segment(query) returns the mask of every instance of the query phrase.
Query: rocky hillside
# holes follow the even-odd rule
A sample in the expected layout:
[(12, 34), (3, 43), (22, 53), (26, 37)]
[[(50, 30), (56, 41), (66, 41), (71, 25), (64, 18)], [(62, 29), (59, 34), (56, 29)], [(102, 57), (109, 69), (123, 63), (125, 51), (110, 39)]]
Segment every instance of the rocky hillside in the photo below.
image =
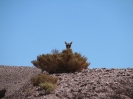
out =
[(1, 98), (4, 99), (133, 99), (133, 68), (123, 69), (108, 69), (104, 68), (98, 69), (97, 68), (93, 69), (87, 69), (80, 72), (71, 73), (53, 74), (50, 76), (56, 76), (58, 79), (56, 90), (50, 94), (46, 95), (43, 91), (38, 88), (33, 86), (30, 81), (31, 77), (35, 76), (41, 72), (39, 69), (32, 67), (26, 67), (18, 66), (20, 67), (12, 66), (0, 66), (0, 89), (6, 88), (5, 98)]

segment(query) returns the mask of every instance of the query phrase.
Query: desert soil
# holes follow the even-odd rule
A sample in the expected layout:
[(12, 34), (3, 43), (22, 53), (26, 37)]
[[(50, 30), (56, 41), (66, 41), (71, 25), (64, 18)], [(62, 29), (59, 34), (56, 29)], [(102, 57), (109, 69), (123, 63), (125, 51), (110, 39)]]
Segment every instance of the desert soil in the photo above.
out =
[(56, 90), (50, 94), (45, 94), (45, 92), (40, 90), (39, 91), (39, 87), (35, 87), (31, 84), (30, 79), (34, 76), (42, 72), (41, 71), (41, 70), (34, 67), (14, 66), (4, 66), (0, 65), (0, 89), (5, 88), (7, 91), (4, 98), (2, 99), (133, 99), (133, 68), (117, 69), (110, 69), (102, 68), (96, 69), (98, 68), (91, 69), (87, 69), (80, 71), (82, 72), (68, 73), (56, 74), (52, 74), (50, 75), (58, 78), (58, 80)]

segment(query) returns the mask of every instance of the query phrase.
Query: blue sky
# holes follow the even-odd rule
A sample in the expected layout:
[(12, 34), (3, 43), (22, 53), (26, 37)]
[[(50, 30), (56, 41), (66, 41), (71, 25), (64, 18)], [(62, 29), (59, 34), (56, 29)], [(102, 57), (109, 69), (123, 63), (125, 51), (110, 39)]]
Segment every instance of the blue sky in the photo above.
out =
[(64, 41), (69, 42), (73, 42), (72, 46), (73, 52), (78, 52), (86, 56), (91, 64), (88, 68), (133, 68), (133, 0), (0, 0), (0, 65), (23, 66), (33, 66), (31, 63), (32, 60), (35, 60), (38, 55), (43, 54), (52, 53), (50, 52), (54, 49), (61, 51), (66, 48), (65, 47)]

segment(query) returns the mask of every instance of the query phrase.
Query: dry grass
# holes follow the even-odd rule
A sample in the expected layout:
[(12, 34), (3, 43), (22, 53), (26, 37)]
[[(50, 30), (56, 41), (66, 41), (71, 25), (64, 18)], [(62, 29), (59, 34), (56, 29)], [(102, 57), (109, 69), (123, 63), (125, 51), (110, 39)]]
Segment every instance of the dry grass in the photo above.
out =
[(31, 79), (32, 84), (35, 86), (39, 86), (39, 84), (49, 82), (53, 84), (56, 84), (58, 79), (49, 75), (44, 74), (40, 74), (36, 76), (35, 76), (32, 78)]
[(53, 90), (54, 92), (55, 87), (56, 89), (56, 84), (58, 79), (49, 75), (44, 74), (40, 74), (36, 76), (32, 78), (31, 77), (31, 81), (34, 86), (39, 86), (41, 90), (45, 90), (45, 93), (48, 94), (50, 94)]
[(56, 86), (57, 85), (49, 82), (44, 82), (46, 83), (40, 83), (39, 85), (42, 90), (46, 90), (45, 91), (46, 94), (50, 94), (51, 92), (55, 90)]
[(81, 55), (81, 54), (76, 52), (74, 53), (73, 54), (72, 49), (65, 49), (67, 50), (63, 50), (60, 54), (58, 50), (54, 50), (53, 49), (52, 54), (44, 54), (37, 56), (37, 60), (33, 60), (32, 63), (35, 67), (40, 68), (42, 71), (43, 73), (44, 70), (48, 72), (49, 73), (66, 73), (80, 71), (83, 69), (87, 69), (90, 64), (90, 63), (87, 62), (87, 58), (86, 57)]

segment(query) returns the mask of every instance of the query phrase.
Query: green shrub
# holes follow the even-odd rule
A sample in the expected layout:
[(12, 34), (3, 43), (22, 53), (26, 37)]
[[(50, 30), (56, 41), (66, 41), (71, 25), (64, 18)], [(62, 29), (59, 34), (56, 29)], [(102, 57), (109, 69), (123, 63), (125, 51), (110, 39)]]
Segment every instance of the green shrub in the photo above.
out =
[(44, 82), (46, 83), (40, 83), (39, 85), (42, 90), (45, 90), (45, 93), (48, 94), (55, 90), (56, 86), (57, 85), (49, 82)]
[(31, 77), (31, 81), (34, 86), (39, 86), (39, 84), (49, 82), (53, 84), (56, 84), (58, 79), (49, 75), (43, 74), (38, 74), (38, 75), (33, 77), (32, 79)]
[(48, 72), (49, 73), (66, 73), (79, 71), (83, 69), (87, 69), (90, 64), (90, 63), (87, 62), (87, 58), (76, 52), (74, 53), (73, 54), (72, 49), (66, 49), (59, 53), (59, 51), (58, 50), (54, 50), (53, 49), (52, 54), (44, 54), (37, 56), (37, 60), (35, 60), (31, 61), (34, 66), (41, 69), (43, 73), (44, 70)]

